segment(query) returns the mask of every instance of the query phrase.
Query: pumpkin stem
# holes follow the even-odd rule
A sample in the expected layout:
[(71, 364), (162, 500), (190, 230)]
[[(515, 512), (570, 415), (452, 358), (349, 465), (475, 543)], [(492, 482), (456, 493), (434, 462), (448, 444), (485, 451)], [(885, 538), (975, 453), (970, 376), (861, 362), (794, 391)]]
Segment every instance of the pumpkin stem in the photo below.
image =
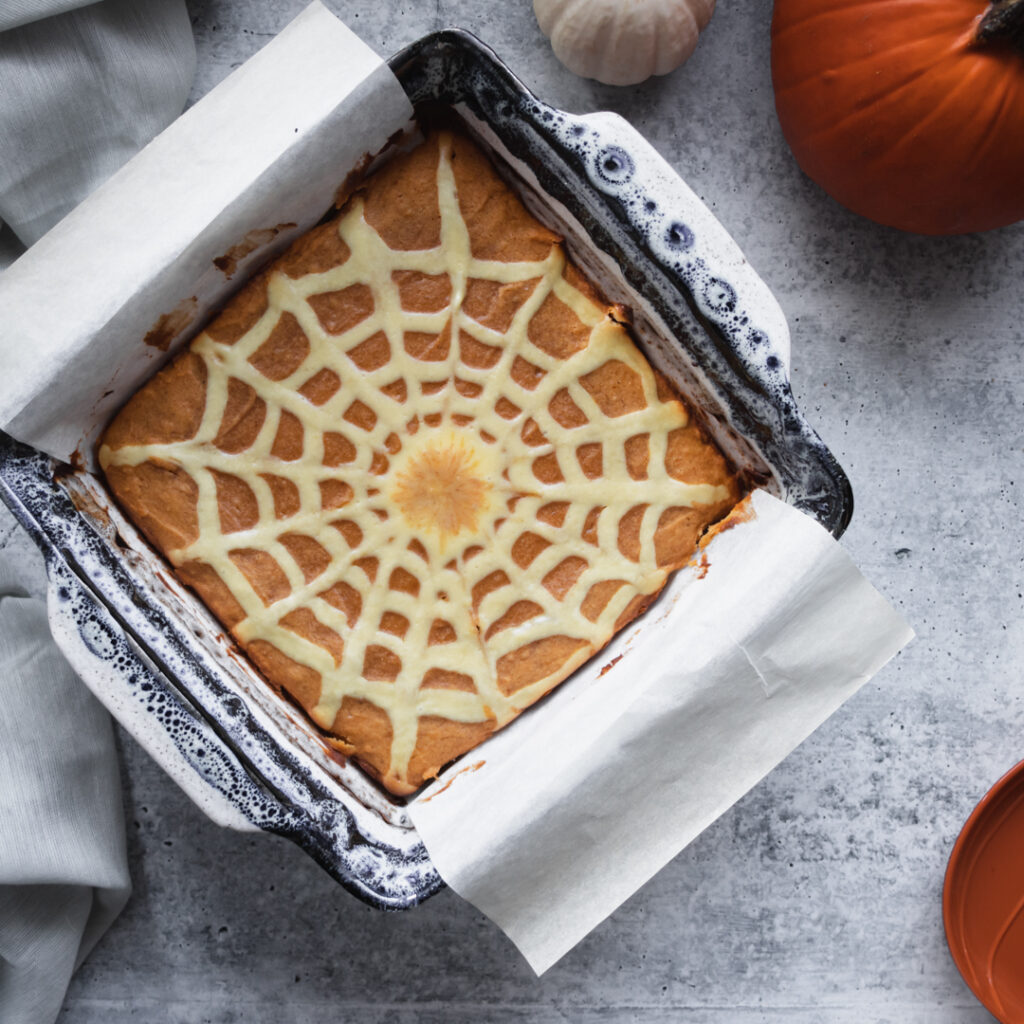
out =
[(978, 24), (975, 36), (977, 42), (986, 44), (1001, 41), (1009, 43), (1024, 51), (1024, 0), (993, 0), (988, 10)]

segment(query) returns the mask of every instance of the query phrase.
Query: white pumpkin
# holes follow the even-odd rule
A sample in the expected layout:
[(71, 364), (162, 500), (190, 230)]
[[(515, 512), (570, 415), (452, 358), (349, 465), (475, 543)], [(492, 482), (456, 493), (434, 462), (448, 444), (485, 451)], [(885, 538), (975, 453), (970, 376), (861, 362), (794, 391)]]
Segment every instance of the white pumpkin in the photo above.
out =
[(638, 84), (653, 75), (664, 75), (675, 69), (692, 54), (700, 33), (710, 20), (716, 0), (534, 0), (534, 10), (541, 29), (549, 38), (557, 58), (573, 72), (608, 84), (621, 85)]

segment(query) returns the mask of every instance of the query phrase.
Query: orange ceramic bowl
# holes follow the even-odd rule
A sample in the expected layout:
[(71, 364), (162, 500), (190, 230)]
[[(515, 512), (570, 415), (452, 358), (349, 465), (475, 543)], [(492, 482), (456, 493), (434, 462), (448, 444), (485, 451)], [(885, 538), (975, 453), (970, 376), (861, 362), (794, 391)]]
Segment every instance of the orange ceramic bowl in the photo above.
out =
[(1004, 1024), (1024, 1024), (1024, 760), (1008, 772), (988, 792), (969, 817), (954, 846), (946, 872), (943, 895), (944, 924), (951, 955), (965, 981), (984, 1006)]

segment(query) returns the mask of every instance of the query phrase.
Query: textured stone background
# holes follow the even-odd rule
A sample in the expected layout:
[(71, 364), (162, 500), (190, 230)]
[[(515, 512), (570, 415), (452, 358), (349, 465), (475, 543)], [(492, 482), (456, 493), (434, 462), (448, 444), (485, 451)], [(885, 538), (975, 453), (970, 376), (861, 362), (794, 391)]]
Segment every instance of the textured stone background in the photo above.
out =
[[(949, 849), (967, 814), (993, 781), (1024, 755), (1021, 517), (1024, 281), (1024, 225), (963, 239), (923, 239), (880, 228), (844, 211), (801, 175), (788, 152), (774, 116), (768, 65), (771, 0), (721, 4), (692, 61), (671, 76), (621, 91), (576, 78), (557, 63), (534, 21), (528, 0), (330, 0), (329, 5), (384, 56), (434, 28), (462, 25), (487, 40), (541, 98), (572, 111), (615, 109), (636, 124), (716, 213), (778, 296), (793, 329), (795, 395), (851, 476), (858, 506), (844, 544), (870, 579), (903, 611), (919, 633), (915, 643), (750, 794), (539, 981), (488, 920), (448, 891), (409, 914), (384, 915), (362, 906), (285, 841), (228, 834), (211, 825), (126, 736), (121, 739), (134, 892), (131, 904), (74, 979), (62, 1019), (74, 1024), (121, 1022), (423, 1022), (660, 1022), (761, 1024), (972, 1024), (993, 1020), (973, 999), (951, 964), (942, 933), (940, 892)], [(297, 15), (305, 1), (189, 0), (200, 55), (196, 99)], [(0, 544), (23, 544), (0, 526)]]

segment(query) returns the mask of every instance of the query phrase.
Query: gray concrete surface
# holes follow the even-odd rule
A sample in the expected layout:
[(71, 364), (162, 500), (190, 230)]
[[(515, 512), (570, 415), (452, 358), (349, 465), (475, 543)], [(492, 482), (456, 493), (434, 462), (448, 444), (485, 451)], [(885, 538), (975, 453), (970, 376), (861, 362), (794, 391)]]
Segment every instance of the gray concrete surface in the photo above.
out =
[[(615, 109), (635, 123), (714, 210), (779, 297), (793, 330), (795, 394), (851, 476), (858, 506), (844, 543), (863, 570), (914, 624), (920, 638), (771, 775), (539, 981), (484, 917), (448, 891), (407, 915), (382, 915), (359, 904), (287, 842), (222, 832), (206, 821), (131, 741), (121, 737), (134, 892), (130, 905), (72, 982), (62, 1018), (68, 1024), (240, 1022), (263, 1024), (334, 1022), (683, 1022), (687, 1024), (978, 1024), (992, 1019), (972, 998), (947, 956), (939, 898), (949, 849), (966, 816), (993, 781), (1024, 755), (1024, 640), (1021, 518), (1024, 379), (1024, 226), (951, 240), (904, 236), (849, 215), (802, 176), (788, 152), (774, 116), (768, 66), (771, 0), (721, 4), (693, 59), (674, 75), (621, 91), (576, 78), (557, 63), (536, 25), (528, 1), (330, 0), (329, 5), (383, 55), (436, 28), (460, 24), (485, 38), (540, 97), (569, 110)], [(190, 0), (200, 59), (194, 97), (200, 96), (292, 19), (304, 1)]]

